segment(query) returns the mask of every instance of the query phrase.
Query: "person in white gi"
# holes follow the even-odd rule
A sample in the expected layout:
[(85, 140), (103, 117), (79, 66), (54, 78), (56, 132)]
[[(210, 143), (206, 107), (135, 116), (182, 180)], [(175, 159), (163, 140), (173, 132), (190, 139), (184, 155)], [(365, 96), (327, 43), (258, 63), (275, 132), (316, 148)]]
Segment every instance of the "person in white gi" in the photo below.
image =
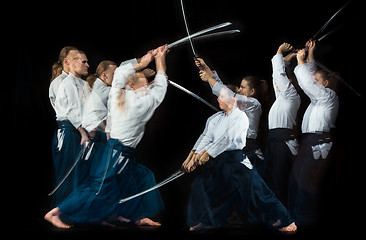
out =
[[(55, 184), (60, 183), (63, 178), (68, 172), (74, 164), (76, 157), (81, 150), (81, 146), (90, 141), (85, 130), (82, 126), (82, 120), (84, 104), (89, 94), (89, 88), (87, 84), (81, 77), (87, 75), (89, 66), (87, 58), (84, 52), (78, 51), (76, 52), (70, 52), (68, 58), (68, 66), (70, 71), (68, 75), (60, 84), (56, 96), (55, 105), (56, 117), (58, 128), (53, 139), (52, 150), (55, 173)], [(55, 206), (67, 197), (80, 183), (80, 176), (84, 175), (83, 169), (76, 166), (73, 172), (53, 195), (52, 205)]]
[(292, 215), (301, 226), (310, 227), (331, 218), (330, 214), (335, 211), (331, 209), (329, 193), (330, 190), (329, 167), (332, 162), (332, 152), (334, 140), (331, 131), (334, 128), (339, 106), (339, 100), (336, 92), (338, 79), (336, 73), (330, 73), (322, 69), (316, 70), (316, 66), (314, 58), (315, 41), (309, 41), (307, 44), (309, 51), (310, 62), (306, 63), (305, 60), (306, 50), (302, 49), (297, 54), (298, 65), (295, 69), (295, 73), (298, 80), (299, 85), (310, 99), (310, 103), (304, 115), (301, 128), (302, 132), (302, 137), (298, 156), (295, 162), (291, 173), (289, 195), (289, 209)]

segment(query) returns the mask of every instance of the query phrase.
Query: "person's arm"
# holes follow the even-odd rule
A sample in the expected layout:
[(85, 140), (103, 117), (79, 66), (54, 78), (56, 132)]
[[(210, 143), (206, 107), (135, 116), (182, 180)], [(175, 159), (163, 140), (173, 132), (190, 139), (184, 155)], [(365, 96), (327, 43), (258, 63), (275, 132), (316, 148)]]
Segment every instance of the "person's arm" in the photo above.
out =
[(308, 50), (308, 56), (306, 62), (311, 62), (315, 60), (315, 56), (314, 54), (316, 47), (316, 41), (314, 40), (308, 40), (305, 45)]
[(299, 51), (297, 55), (298, 65), (295, 69), (294, 72), (298, 81), (299, 85), (305, 93), (312, 101), (317, 99), (321, 97), (325, 91), (325, 87), (315, 81), (315, 80), (312, 73), (308, 67), (305, 61), (305, 49), (303, 49)]
[(168, 82), (168, 78), (166, 74), (166, 56), (168, 52), (168, 48), (164, 45), (155, 50), (156, 54), (155, 55), (155, 60), (157, 75), (156, 73), (155, 78), (152, 84), (150, 84), (149, 90), (147, 94), (143, 96), (138, 97), (138, 100), (137, 100), (141, 110), (143, 109), (147, 111), (157, 108), (163, 100), (165, 96), (167, 90)]
[(156, 67), (156, 72), (161, 72), (166, 73), (166, 56), (169, 51), (169, 48), (168, 50), (167, 45), (164, 45), (156, 49), (155, 61)]
[(298, 98), (298, 95), (296, 90), (291, 83), (288, 77), (287, 76), (285, 68), (286, 64), (285, 63), (286, 60), (290, 61), (292, 57), (296, 56), (296, 54), (294, 53), (290, 53), (285, 57), (283, 57), (283, 53), (287, 52), (292, 50), (293, 48), (290, 44), (286, 43), (283, 43), (278, 49), (277, 54), (272, 58), (271, 63), (272, 61), (273, 75), (273, 87), (275, 92), (276, 98), (280, 95), (279, 94), (289, 100), (292, 100)]
[(85, 130), (82, 126), (79, 126), (77, 129), (81, 135), (81, 140), (80, 145), (84, 145), (84, 144), (89, 142), (89, 138), (88, 135)]

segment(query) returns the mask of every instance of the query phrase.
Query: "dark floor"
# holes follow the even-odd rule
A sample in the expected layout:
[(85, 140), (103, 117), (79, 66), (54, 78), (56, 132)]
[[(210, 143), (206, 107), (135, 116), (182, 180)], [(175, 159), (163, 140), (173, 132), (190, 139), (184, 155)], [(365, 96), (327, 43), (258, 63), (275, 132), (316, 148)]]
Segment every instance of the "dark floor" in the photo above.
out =
[(246, 239), (263, 239), (268, 237), (270, 239), (309, 239), (313, 237), (327, 237), (328, 240), (332, 237), (352, 237), (359, 233), (356, 228), (350, 228), (336, 224), (325, 224), (313, 229), (300, 229), (295, 233), (283, 233), (275, 231), (270, 231), (260, 228), (238, 226), (227, 228), (214, 229), (201, 232), (189, 232), (187, 228), (181, 224), (175, 225), (171, 222), (166, 222), (162, 221), (163, 225), (159, 228), (149, 227), (148, 226), (140, 227), (132, 225), (120, 225), (113, 228), (109, 227), (91, 226), (79, 226), (64, 230), (58, 229), (42, 219), (28, 219), (25, 227), (17, 225), (12, 232), (22, 234), (26, 233), (28, 237), (60, 239), (85, 239), (91, 237), (102, 237), (105, 239), (112, 237), (134, 237), (132, 238), (141, 237), (157, 238), (168, 237), (174, 238), (181, 237), (187, 237), (190, 239), (206, 239), (213, 237), (224, 237)]

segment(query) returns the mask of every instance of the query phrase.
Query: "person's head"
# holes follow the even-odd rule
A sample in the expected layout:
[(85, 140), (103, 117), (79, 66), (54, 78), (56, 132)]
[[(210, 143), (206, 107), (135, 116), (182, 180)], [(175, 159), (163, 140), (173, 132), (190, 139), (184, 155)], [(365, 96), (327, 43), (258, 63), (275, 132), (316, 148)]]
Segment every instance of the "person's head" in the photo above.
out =
[(77, 48), (72, 46), (66, 46), (61, 50), (59, 54), (58, 61), (54, 63), (52, 67), (52, 71), (51, 82), (64, 71), (67, 73), (69, 72), (69, 69), (67, 56), (68, 56), (77, 52)]
[(127, 84), (134, 90), (138, 90), (140, 88), (148, 86), (149, 83), (144, 73), (140, 71), (139, 71), (134, 74), (136, 75), (131, 75), (128, 79), (128, 80)]
[(247, 76), (242, 79), (242, 80), (239, 88), (237, 92), (241, 95), (243, 95), (249, 97), (258, 98), (262, 98), (265, 94), (267, 90), (267, 84), (265, 80), (261, 80), (257, 77), (253, 76)]
[(259, 86), (260, 83), (258, 78), (254, 76), (247, 76), (243, 78), (240, 84), (240, 86), (237, 92), (242, 95), (249, 97), (254, 97), (258, 94), (257, 93)]
[(78, 77), (87, 76), (88, 74), (88, 67), (89, 69), (88, 59), (85, 54), (84, 52), (79, 50), (77, 53), (70, 57), (70, 63), (68, 64), (70, 69), (70, 71), (74, 76)]
[(336, 92), (337, 92), (338, 81), (339, 77), (340, 77), (338, 73), (330, 73), (328, 72), (323, 69), (319, 69), (315, 72), (314, 77), (314, 79), (321, 85), (327, 88), (329, 88)]
[[(147, 85), (148, 87), (149, 83), (143, 71), (137, 71), (137, 72), (128, 76), (126, 81), (126, 85), (130, 88), (137, 94), (141, 96), (141, 95), (145, 95), (148, 91)], [(126, 94), (125, 92), (126, 88), (124, 87), (122, 88), (121, 88), (119, 93), (118, 96), (118, 106), (121, 111), (126, 111), (126, 100), (125, 96)]]
[(224, 88), (221, 89), (219, 97), (217, 99), (220, 109), (226, 112), (227, 113), (234, 109), (236, 107), (236, 103), (235, 94), (224, 87)]
[(117, 64), (112, 61), (108, 60), (103, 60), (98, 66), (96, 70), (96, 73), (89, 76), (88, 77), (86, 80), (91, 88), (93, 85), (96, 79), (97, 78), (101, 79), (107, 86), (111, 86), (113, 80), (114, 72), (117, 67)]

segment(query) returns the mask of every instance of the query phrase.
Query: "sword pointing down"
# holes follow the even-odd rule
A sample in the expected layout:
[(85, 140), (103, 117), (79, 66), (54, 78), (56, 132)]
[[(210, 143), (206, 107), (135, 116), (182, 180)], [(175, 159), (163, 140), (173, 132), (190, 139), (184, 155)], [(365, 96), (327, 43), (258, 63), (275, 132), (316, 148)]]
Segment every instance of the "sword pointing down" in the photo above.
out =
[(220, 111), (217, 108), (205, 100), (189, 90), (170, 80), (169, 79), (169, 84), (170, 84), (175, 87), (183, 91), (200, 101), (205, 104), (211, 108), (216, 111)]
[(179, 169), (179, 170), (175, 172), (167, 178), (162, 181), (154, 186), (141, 192), (126, 198), (120, 200), (119, 203), (123, 203), (135, 198), (152, 191), (180, 177), (186, 173), (183, 169)]
[(88, 142), (84, 143), (86, 144), (83, 144), (79, 153), (76, 158), (74, 163), (66, 174), (56, 187), (47, 195), (50, 196), (54, 194), (64, 182), (70, 174), (84, 154), (88, 145)]

